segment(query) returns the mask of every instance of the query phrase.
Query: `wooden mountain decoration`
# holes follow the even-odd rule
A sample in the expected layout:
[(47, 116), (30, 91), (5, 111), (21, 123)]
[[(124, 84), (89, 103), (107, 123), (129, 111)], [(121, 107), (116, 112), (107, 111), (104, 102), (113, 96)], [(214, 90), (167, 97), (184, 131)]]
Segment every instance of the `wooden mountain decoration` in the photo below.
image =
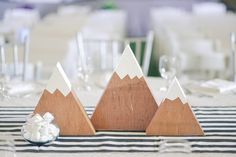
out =
[(195, 136), (204, 135), (204, 133), (190, 106), (187, 102), (186, 97), (177, 79), (175, 78), (170, 86), (169, 90), (168, 90), (166, 98), (163, 100), (149, 125), (146, 130), (146, 134), (149, 135), (173, 136)]
[(95, 134), (95, 130), (84, 109), (76, 95), (72, 89), (71, 83), (70, 82), (63, 70), (59, 62), (57, 65), (49, 81), (47, 86), (42, 95), (35, 109), (34, 113), (37, 113), (42, 114), (46, 112), (50, 112), (54, 115), (56, 124), (59, 126), (60, 130), (60, 135), (93, 135)]
[(119, 64), (115, 70), (109, 82), (107, 87), (102, 96), (91, 118), (91, 120), (96, 130), (111, 130), (134, 131), (144, 131), (150, 122), (156, 111), (158, 106), (145, 80), (141, 69), (132, 51), (128, 45), (124, 51)]

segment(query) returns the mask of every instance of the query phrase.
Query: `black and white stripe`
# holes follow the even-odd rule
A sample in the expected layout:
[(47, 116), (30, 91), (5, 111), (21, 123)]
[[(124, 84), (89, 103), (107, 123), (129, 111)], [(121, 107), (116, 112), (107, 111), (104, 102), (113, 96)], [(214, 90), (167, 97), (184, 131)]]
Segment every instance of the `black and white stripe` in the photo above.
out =
[[(236, 153), (236, 107), (193, 107), (193, 110), (201, 125), (205, 133), (205, 136), (199, 137), (178, 137), (146, 136), (145, 133), (135, 132), (99, 132), (94, 136), (79, 136), (75, 137), (71, 136), (60, 136), (56, 141), (49, 145), (42, 146), (39, 148), (25, 141), (21, 136), (21, 129), (22, 125), (25, 121), (26, 116), (34, 111), (32, 107), (18, 107), (10, 106), (12, 107), (0, 106), (0, 133), (9, 134), (13, 135), (15, 140), (16, 151), (23, 152), (34, 152), (40, 150), (40, 152), (111, 152), (159, 152), (161, 143), (170, 140), (180, 141), (185, 140), (191, 146), (190, 148), (192, 152), (211, 152), (232, 153)], [(89, 116), (93, 113), (94, 107), (86, 107), (86, 110)]]

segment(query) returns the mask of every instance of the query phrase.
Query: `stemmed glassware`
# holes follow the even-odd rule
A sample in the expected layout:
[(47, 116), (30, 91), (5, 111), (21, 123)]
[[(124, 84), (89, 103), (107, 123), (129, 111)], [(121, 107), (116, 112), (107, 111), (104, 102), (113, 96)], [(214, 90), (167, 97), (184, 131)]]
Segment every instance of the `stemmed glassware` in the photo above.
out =
[(7, 74), (7, 70), (5, 57), (5, 53), (3, 45), (0, 45), (0, 57), (1, 61), (0, 62), (1, 62), (0, 69), (0, 95), (2, 100), (6, 99), (4, 98), (9, 98), (8, 94), (7, 93), (6, 83), (9, 79), (9, 78)]
[(177, 66), (179, 65), (178, 64), (177, 57), (164, 55), (160, 57), (159, 64), (159, 71), (161, 75), (161, 77), (165, 79), (166, 81), (167, 79), (167, 87), (163, 88), (163, 90), (167, 90), (168, 87), (170, 83), (176, 75), (177, 73), (177, 68), (181, 68)]
[[(83, 82), (83, 86), (85, 89), (86, 90), (91, 90), (91, 85), (89, 81), (90, 81), (91, 77), (91, 73), (93, 72), (93, 68), (91, 62), (91, 58), (87, 56), (88, 57), (84, 60), (86, 61), (82, 61), (81, 57), (80, 59), (78, 59), (77, 69), (78, 75), (77, 73), (79, 80)], [(85, 62), (87, 63), (82, 63)]]
[(90, 82), (89, 82), (91, 78), (90, 78), (92, 73), (94, 69), (93, 65), (93, 61), (92, 54), (88, 52), (85, 52), (84, 47), (83, 39), (81, 34), (79, 32), (77, 35), (77, 41), (78, 53), (77, 68), (78, 76), (79, 80), (83, 83), (83, 88), (84, 86), (85, 90), (91, 90), (91, 86), (92, 86)]

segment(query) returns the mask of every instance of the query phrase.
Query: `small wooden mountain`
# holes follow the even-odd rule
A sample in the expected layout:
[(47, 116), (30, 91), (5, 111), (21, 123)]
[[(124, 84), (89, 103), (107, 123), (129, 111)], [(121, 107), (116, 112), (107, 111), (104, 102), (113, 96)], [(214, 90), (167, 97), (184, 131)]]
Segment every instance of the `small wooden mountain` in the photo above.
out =
[(175, 78), (172, 83), (170, 87), (166, 97), (159, 107), (156, 113), (146, 130), (146, 134), (149, 135), (174, 136), (197, 136), (204, 135), (204, 133), (199, 123), (191, 109), (190, 105), (187, 102), (186, 97), (177, 79)]
[(106, 89), (101, 98), (92, 116), (91, 120), (96, 130), (111, 130), (134, 131), (145, 131), (152, 118), (157, 110), (158, 106), (144, 78), (141, 69), (136, 60), (134, 55), (129, 46), (127, 46), (121, 58), (120, 63), (113, 74)]
[(50, 112), (54, 115), (56, 124), (59, 126), (60, 130), (60, 135), (93, 135), (95, 134), (95, 130), (78, 98), (71, 88), (71, 84), (59, 63), (57, 63), (57, 66), (52, 75), (50, 79), (46, 89), (44, 91), (36, 107), (34, 113), (37, 113), (42, 114), (46, 112)]

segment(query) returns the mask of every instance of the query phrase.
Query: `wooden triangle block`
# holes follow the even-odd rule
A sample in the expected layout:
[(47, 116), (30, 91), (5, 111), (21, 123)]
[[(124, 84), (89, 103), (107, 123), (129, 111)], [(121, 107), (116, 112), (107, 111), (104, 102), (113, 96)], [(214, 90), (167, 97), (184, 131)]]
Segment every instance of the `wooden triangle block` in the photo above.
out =
[(43, 113), (49, 112), (53, 114), (54, 115), (56, 124), (59, 126), (60, 130), (60, 135), (93, 135), (95, 134), (95, 130), (84, 109), (76, 95), (72, 89), (70, 83), (63, 70), (62, 69), (61, 65), (58, 63), (56, 68), (51, 78), (47, 87), (44, 91), (34, 111), (34, 113), (45, 114)]
[(156, 111), (158, 106), (145, 80), (141, 70), (130, 47), (126, 47), (126, 48), (121, 58), (120, 63), (113, 74), (93, 114), (91, 120), (96, 130), (111, 130), (134, 131), (144, 131), (150, 122)]
[(178, 80), (175, 78), (171, 85), (167, 94), (167, 97), (162, 102), (146, 130), (146, 134), (149, 135), (171, 136), (199, 136), (204, 135), (204, 133), (190, 106), (187, 102), (184, 94), (182, 89), (179, 84)]

